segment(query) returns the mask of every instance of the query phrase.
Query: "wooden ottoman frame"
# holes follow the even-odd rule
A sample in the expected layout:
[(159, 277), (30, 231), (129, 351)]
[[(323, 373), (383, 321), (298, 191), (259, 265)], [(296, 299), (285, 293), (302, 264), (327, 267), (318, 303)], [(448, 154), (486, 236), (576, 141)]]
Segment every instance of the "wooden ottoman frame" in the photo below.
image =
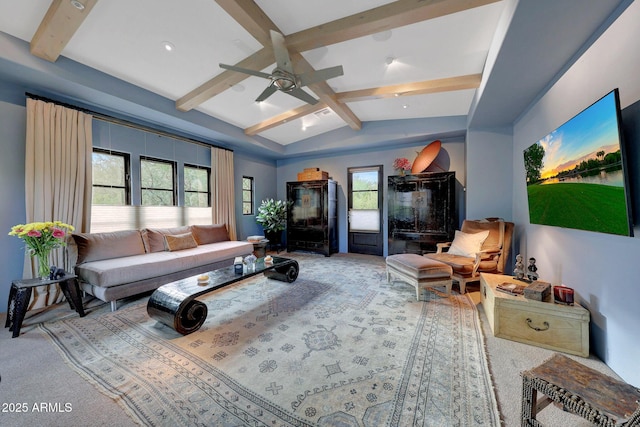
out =
[(450, 295), (452, 287), (452, 268), (448, 265), (441, 262), (430, 259), (417, 254), (397, 254), (386, 257), (386, 265), (387, 281), (390, 283), (393, 277), (410, 284), (416, 288), (416, 297), (419, 301), (422, 288), (445, 287), (447, 295)]

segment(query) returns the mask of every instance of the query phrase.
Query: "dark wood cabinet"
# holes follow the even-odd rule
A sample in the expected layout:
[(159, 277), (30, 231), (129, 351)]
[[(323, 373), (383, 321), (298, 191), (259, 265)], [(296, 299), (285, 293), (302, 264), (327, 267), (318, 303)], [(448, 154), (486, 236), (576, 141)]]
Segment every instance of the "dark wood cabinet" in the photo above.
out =
[(414, 253), (421, 254), (436, 251), (436, 243), (449, 241), (453, 239), (456, 225), (455, 190), (455, 172), (444, 172), (440, 173), (425, 173), (402, 176), (388, 176), (388, 254), (407, 253)]
[(319, 253), (328, 256), (338, 251), (337, 208), (337, 183), (332, 180), (315, 180), (313, 181), (305, 181), (287, 182), (287, 200), (293, 202), (289, 208), (287, 216), (287, 251), (301, 250)]

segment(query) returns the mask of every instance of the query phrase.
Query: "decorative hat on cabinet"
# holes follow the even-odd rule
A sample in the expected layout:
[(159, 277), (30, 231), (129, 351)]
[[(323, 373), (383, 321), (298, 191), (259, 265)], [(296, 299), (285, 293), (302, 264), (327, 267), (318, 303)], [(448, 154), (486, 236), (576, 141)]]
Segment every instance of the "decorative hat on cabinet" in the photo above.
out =
[(435, 140), (428, 145), (423, 148), (414, 161), (412, 166), (411, 173), (415, 174), (423, 172), (431, 165), (434, 160), (438, 155), (441, 147), (441, 140)]

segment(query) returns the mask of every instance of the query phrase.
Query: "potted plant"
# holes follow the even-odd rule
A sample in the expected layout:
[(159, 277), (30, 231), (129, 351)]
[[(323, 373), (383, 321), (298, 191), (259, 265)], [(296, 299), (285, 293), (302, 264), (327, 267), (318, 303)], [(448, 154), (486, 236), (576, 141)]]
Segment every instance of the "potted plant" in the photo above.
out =
[(267, 199), (262, 201), (261, 205), (258, 208), (258, 212), (256, 216), (256, 222), (262, 225), (266, 238), (274, 245), (280, 245), (282, 232), (286, 227), (286, 217), (288, 209), (291, 205), (293, 203), (281, 200)]

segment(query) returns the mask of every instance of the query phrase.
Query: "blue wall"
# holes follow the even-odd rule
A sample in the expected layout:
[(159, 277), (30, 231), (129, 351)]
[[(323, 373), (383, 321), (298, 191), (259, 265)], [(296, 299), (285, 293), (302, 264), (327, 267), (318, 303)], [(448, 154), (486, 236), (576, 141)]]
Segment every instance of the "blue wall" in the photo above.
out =
[[(636, 47), (640, 36), (640, 2), (634, 2), (623, 14), (513, 126), (513, 217), (517, 225), (519, 238), (516, 250), (527, 257), (535, 256), (542, 278), (555, 284), (563, 284), (575, 288), (579, 302), (588, 308), (591, 314), (591, 346), (593, 352), (628, 382), (640, 387), (640, 371), (637, 367), (637, 360), (640, 355), (640, 341), (638, 337), (640, 286), (638, 282), (640, 275), (640, 239), (590, 232), (529, 224), (522, 152), (527, 147), (615, 88), (619, 88), (622, 109), (640, 100), (640, 80), (637, 73), (640, 68), (640, 50)], [(631, 184), (636, 188), (640, 186), (640, 180), (637, 174)], [(638, 170), (635, 157), (633, 167)]]

